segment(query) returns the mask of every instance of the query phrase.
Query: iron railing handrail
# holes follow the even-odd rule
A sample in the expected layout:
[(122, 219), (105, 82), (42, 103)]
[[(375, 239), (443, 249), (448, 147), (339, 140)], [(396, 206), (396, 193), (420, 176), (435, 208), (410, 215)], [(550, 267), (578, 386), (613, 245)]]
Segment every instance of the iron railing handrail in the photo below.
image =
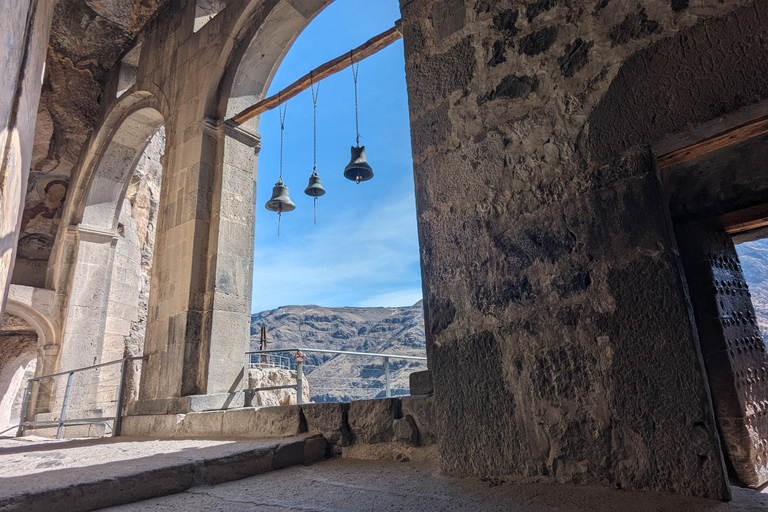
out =
[(125, 358), (108, 362), (90, 366), (56, 373), (37, 377), (30, 378), (29, 381), (38, 381), (47, 378), (55, 377), (88, 370), (120, 363), (124, 361), (143, 360), (147, 358), (147, 356), (135, 356), (133, 357)]
[(376, 353), (309, 348), (288, 348), (250, 351), (244, 352), (248, 359), (246, 370), (252, 364), (251, 360), (251, 356), (255, 354), (260, 355), (273, 353), (296, 352), (296, 385), (277, 386), (257, 388), (248, 388), (247, 391), (255, 392), (282, 389), (296, 389), (297, 397), (297, 404), (303, 405), (303, 382), (304, 376), (303, 372), (304, 358), (301, 352), (314, 353), (322, 353), (371, 357), (379, 357), (383, 359), (383, 363), (385, 375), (385, 395), (387, 398), (391, 397), (390, 366), (390, 359), (400, 359), (422, 361), (427, 361), (427, 357), (380, 353)]
[(377, 357), (385, 357), (393, 359), (401, 359), (412, 360), (427, 361), (427, 357), (417, 356), (411, 356), (395, 354), (362, 352), (354, 351), (349, 351), (309, 348), (286, 348), (282, 349), (276, 349), (249, 351), (244, 353), (248, 355), (253, 354), (260, 354), (286, 352), (295, 352), (293, 351), (316, 353), (326, 353), (346, 355), (351, 355)]
[[(112, 431), (112, 436), (119, 436), (121, 431), (122, 417), (122, 412), (125, 402), (125, 391), (128, 362), (138, 360), (144, 360), (148, 356), (134, 356), (85, 367), (32, 378), (28, 380), (22, 401), (20, 421), (16, 436), (19, 437), (23, 436), (25, 427), (49, 426), (58, 426), (56, 439), (60, 439), (63, 433), (64, 426), (93, 424), (113, 422)], [(120, 379), (117, 391), (115, 416), (98, 418), (72, 419), (66, 419), (67, 410), (73, 377), (75, 373), (113, 365), (118, 363), (122, 365)], [(60, 414), (58, 420), (44, 421), (26, 421), (27, 411), (33, 384), (47, 378), (58, 377), (68, 375), (65, 393)]]

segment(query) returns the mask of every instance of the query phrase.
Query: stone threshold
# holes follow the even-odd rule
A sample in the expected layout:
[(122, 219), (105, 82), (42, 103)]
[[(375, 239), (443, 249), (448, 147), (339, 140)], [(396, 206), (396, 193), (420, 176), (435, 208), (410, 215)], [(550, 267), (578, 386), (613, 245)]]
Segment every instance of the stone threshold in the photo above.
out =
[[(306, 435), (280, 439), (269, 439), (228, 444), (218, 450), (207, 449), (205, 454), (193, 454), (186, 450), (176, 453), (166, 453), (158, 458), (153, 456), (112, 462), (94, 459), (91, 466), (52, 470), (3, 478), (0, 494), (0, 512), (22, 511), (27, 512), (39, 512), (64, 509), (69, 512), (84, 512), (179, 493), (197, 486), (209, 486), (245, 478), (296, 465), (308, 465), (326, 458), (326, 440), (320, 435)], [(37, 457), (46, 452), (67, 451), (63, 444), (52, 444), (50, 448), (35, 446), (19, 449), (6, 456)], [(119, 438), (125, 442), (139, 441), (152, 442), (145, 439)], [(79, 446), (77, 450), (89, 450), (87, 446)]]

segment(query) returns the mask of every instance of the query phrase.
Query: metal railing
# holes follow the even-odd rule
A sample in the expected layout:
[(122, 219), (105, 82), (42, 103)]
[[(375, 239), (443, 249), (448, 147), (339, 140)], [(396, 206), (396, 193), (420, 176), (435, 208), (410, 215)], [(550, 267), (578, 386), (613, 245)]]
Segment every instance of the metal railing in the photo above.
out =
[[(427, 357), (392, 354), (308, 348), (287, 348), (283, 349), (259, 350), (246, 352), (246, 366), (245, 375), (248, 376), (248, 369), (252, 367), (271, 367), (286, 368), (284, 357), (272, 355), (282, 353), (293, 353), (296, 371), (296, 384), (248, 388), (245, 391), (255, 393), (265, 391), (274, 391), (284, 389), (296, 389), (296, 400), (299, 405), (304, 403), (302, 390), (305, 377), (305, 363), (307, 359), (306, 354), (331, 354), (335, 356), (350, 356), (374, 358), (381, 359), (383, 368), (385, 397), (392, 397), (391, 374), (390, 360), (400, 360), (427, 363)], [(292, 369), (292, 365), (287, 369)]]
[[(128, 366), (131, 361), (145, 360), (146, 356), (137, 356), (104, 363), (29, 379), (23, 397), (21, 409), (20, 421), (16, 436), (21, 437), (26, 427), (57, 427), (56, 439), (60, 439), (65, 426), (102, 424), (107, 425), (112, 422), (112, 436), (120, 436), (123, 412), (125, 403), (126, 381)], [(67, 415), (74, 378), (75, 374), (111, 366), (121, 364), (119, 381), (114, 401), (116, 407), (114, 416), (67, 419)], [(58, 419), (43, 421), (26, 421), (34, 384), (47, 379), (53, 379), (67, 375), (67, 380), (60, 411)]]

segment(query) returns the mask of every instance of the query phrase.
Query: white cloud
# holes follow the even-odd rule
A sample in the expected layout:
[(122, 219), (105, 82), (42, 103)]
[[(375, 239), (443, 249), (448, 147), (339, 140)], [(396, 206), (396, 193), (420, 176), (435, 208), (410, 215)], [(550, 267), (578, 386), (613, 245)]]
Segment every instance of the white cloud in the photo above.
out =
[(413, 195), (404, 194), (399, 201), (372, 208), (363, 214), (338, 215), (321, 224), (317, 229), (282, 236), (280, 240), (268, 239), (265, 245), (256, 244), (254, 262), (253, 307), (254, 312), (285, 305), (302, 304), (317, 304), (325, 306), (360, 305), (373, 306), (414, 304), (421, 296), (418, 243)]
[(357, 305), (361, 307), (395, 307), (410, 306), (422, 299), (422, 288), (415, 288), (413, 289), (405, 289), (394, 292), (384, 293), (361, 301)]

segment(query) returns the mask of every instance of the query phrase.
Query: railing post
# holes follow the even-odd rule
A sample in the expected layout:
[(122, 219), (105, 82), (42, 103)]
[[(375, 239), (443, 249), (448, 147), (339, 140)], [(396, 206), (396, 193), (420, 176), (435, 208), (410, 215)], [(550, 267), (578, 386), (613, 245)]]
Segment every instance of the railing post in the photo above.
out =
[(297, 359), (297, 404), (302, 406), (303, 402), (303, 359)]
[(67, 382), (66, 388), (59, 420), (59, 424), (56, 439), (61, 439), (63, 431), (64, 421), (66, 418), (67, 409), (69, 396), (71, 388), (74, 372), (69, 372)]
[(384, 357), (385, 380), (386, 390), (386, 396), (387, 398), (391, 397), (390, 376), (390, 372), (389, 357)]
[(122, 423), (122, 414), (125, 402), (126, 381), (129, 359), (123, 359), (121, 367), (121, 375), (118, 390), (117, 403), (117, 407), (115, 415), (115, 419), (113, 425), (112, 437), (120, 436)]
[(20, 417), (20, 421), (16, 436), (17, 437), (22, 437), (24, 430), (24, 424), (26, 420), (27, 413), (27, 409), (31, 393), (31, 389), (34, 381), (29, 380), (24, 393), (23, 398)]

